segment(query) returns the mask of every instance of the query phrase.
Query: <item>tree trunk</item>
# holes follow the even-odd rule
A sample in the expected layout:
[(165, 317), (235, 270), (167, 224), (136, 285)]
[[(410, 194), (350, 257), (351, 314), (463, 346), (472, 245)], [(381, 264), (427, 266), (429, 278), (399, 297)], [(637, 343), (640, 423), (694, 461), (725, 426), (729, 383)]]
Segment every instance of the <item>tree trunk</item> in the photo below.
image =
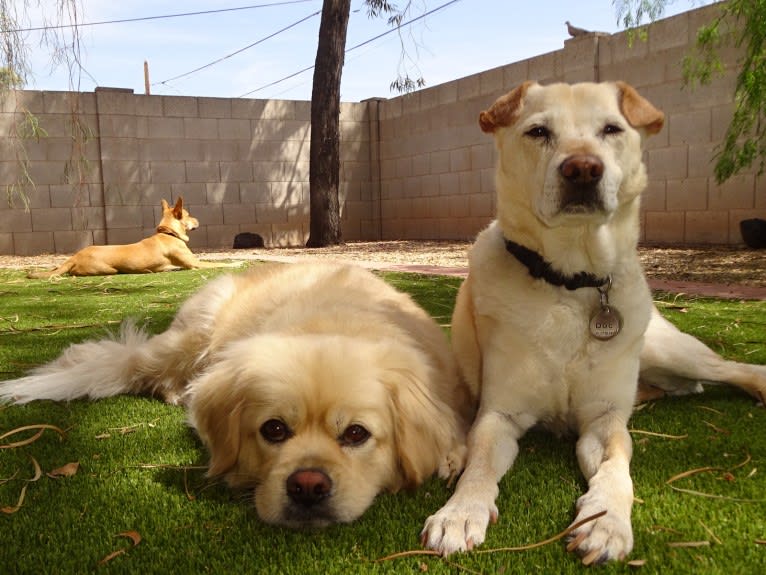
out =
[(340, 165), (339, 157), (340, 139), (340, 89), (347, 30), (350, 12), (350, 0), (324, 0), (313, 79), (311, 111), (310, 173), (310, 233), (307, 247), (320, 247), (339, 244), (341, 240), (339, 195)]

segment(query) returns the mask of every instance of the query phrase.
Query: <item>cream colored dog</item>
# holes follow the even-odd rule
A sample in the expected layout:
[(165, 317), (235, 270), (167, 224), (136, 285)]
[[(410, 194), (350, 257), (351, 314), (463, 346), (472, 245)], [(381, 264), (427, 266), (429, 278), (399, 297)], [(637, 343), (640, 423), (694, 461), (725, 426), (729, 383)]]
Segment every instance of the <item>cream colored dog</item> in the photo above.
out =
[(578, 433), (577, 458), (590, 487), (577, 503), (575, 523), (605, 511), (604, 515), (573, 530), (568, 549), (579, 553), (586, 564), (625, 557), (633, 547), (631, 512), (633, 492), (629, 469), (632, 442), (626, 427), (635, 401), (639, 370), (647, 383), (671, 390), (695, 389), (701, 379), (737, 384), (762, 400), (766, 395), (766, 368), (726, 362), (694, 338), (678, 331), (655, 311), (636, 250), (639, 233), (639, 197), (647, 182), (642, 158), (642, 140), (662, 129), (664, 116), (627, 84), (617, 83), (542, 86), (528, 82), (502, 97), (480, 116), (481, 129), (495, 136), (498, 158), (496, 173), (498, 219), (479, 235), (469, 255), (469, 276), (460, 289), (452, 323), (453, 347), (463, 376), (480, 400), (479, 412), (469, 433), (467, 466), (447, 504), (427, 520), (422, 535), (423, 543), (445, 555), (482, 544), (488, 523), (497, 519), (498, 482), (517, 459), (519, 438), (536, 423)]
[(415, 486), (436, 472), (444, 478), (456, 474), (463, 466), (465, 434), (474, 407), (461, 383), (447, 339), (433, 319), (406, 296), (364, 269), (333, 264), (298, 264), (256, 268), (244, 274), (226, 275), (210, 282), (183, 304), (168, 330), (151, 338), (127, 323), (119, 339), (88, 342), (71, 346), (60, 358), (23, 378), (0, 383), (0, 400), (22, 403), (37, 399), (69, 400), (80, 396), (95, 399), (123, 393), (152, 394), (187, 406), (189, 419), (210, 452), (209, 475), (222, 476), (233, 487), (253, 487), (256, 513), (266, 522), (292, 526), (317, 526), (356, 519), (380, 492)]
[(136, 243), (124, 245), (89, 246), (80, 250), (55, 269), (47, 272), (29, 272), (28, 278), (48, 278), (65, 274), (76, 276), (110, 275), (121, 273), (131, 274), (169, 271), (177, 268), (190, 269), (239, 266), (243, 263), (221, 263), (200, 261), (187, 246), (189, 238), (186, 232), (196, 229), (199, 225), (198, 220), (190, 215), (183, 207), (183, 199), (179, 197), (174, 206), (170, 207), (166, 200), (162, 200), (162, 217), (155, 234)]

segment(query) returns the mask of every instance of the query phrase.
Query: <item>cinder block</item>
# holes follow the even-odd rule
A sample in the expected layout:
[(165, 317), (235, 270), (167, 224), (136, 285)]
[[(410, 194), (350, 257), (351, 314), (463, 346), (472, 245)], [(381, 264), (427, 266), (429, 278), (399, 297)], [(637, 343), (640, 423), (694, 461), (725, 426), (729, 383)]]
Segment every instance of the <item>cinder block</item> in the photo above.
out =
[(154, 117), (163, 116), (163, 108), (162, 104), (163, 100), (163, 96), (139, 95), (134, 95), (135, 103), (135, 112), (136, 116)]
[(708, 178), (689, 178), (681, 180), (672, 179), (667, 181), (667, 198), (666, 207), (668, 211), (695, 211), (708, 209)]
[(55, 247), (53, 236), (53, 232), (17, 232), (13, 234), (13, 239), (15, 255), (26, 256), (37, 255), (47, 253), (54, 253)]
[[(172, 184), (170, 185), (172, 201), (175, 202), (179, 197), (183, 198), (185, 205), (197, 205), (206, 203), (207, 199), (207, 191), (205, 183), (187, 183), (183, 184)], [(169, 197), (168, 199), (169, 203), (171, 200)]]
[(216, 182), (206, 184), (206, 203), (212, 205), (218, 205), (226, 203), (237, 203), (240, 201), (239, 190), (239, 184), (230, 182)]
[(655, 55), (669, 49), (683, 47), (688, 45), (690, 35), (689, 28), (689, 19), (687, 15), (682, 14), (673, 18), (667, 18), (655, 22), (647, 29), (648, 37), (649, 51)]
[(459, 172), (471, 170), (471, 153), (470, 148), (460, 148), (449, 151), (450, 165), (450, 172)]
[(32, 212), (21, 209), (11, 209), (7, 208), (7, 203), (0, 208), (0, 230), (5, 233), (32, 232), (33, 228), (32, 219)]
[(727, 244), (730, 236), (728, 211), (708, 211), (700, 211), (686, 212), (685, 234), (684, 241), (690, 244)]
[(80, 230), (78, 231), (60, 231), (54, 232), (54, 244), (56, 253), (73, 253), (83, 248), (94, 244), (92, 231), (87, 231)]
[(688, 171), (688, 150), (686, 146), (676, 146), (661, 150), (649, 150), (647, 156), (647, 167), (649, 172), (653, 178), (672, 178), (683, 179), (687, 177)]
[(255, 222), (255, 205), (249, 204), (223, 204), (223, 221), (225, 225), (251, 224)]
[(191, 118), (183, 117), (184, 133), (184, 137), (189, 139), (210, 140), (218, 140), (218, 120), (209, 118)]
[(108, 115), (116, 114), (132, 116), (136, 114), (136, 98), (133, 93), (121, 92), (114, 92), (106, 90), (107, 91), (97, 91), (95, 94), (99, 114)]
[(202, 118), (232, 118), (232, 104), (233, 100), (228, 98), (217, 98), (199, 97), (198, 102), (199, 116)]
[(709, 189), (709, 199), (708, 204), (710, 210), (751, 209), (755, 208), (755, 195), (756, 179), (754, 175), (750, 174), (741, 174), (733, 176), (720, 185), (712, 184)]
[(31, 210), (32, 218), (32, 227), (33, 231), (52, 232), (62, 230), (72, 230), (71, 208), (50, 208), (48, 209), (37, 209)]
[(251, 140), (252, 136), (251, 131), (251, 124), (249, 120), (235, 119), (219, 119), (218, 122), (217, 132), (220, 139), (227, 140)]
[(199, 118), (198, 100), (197, 98), (178, 96), (162, 96), (163, 113), (165, 117), (194, 118)]
[(185, 182), (194, 183), (209, 183), (221, 181), (221, 177), (218, 162), (185, 162)]
[(5, 255), (15, 255), (14, 245), (13, 240), (13, 234), (9, 232), (0, 232), (0, 254)]
[(220, 177), (222, 182), (250, 182), (253, 180), (252, 163), (240, 161), (230, 162), (223, 161), (219, 163), (220, 171)]
[(105, 218), (107, 226), (110, 243), (113, 243), (113, 231), (119, 229), (132, 230), (137, 228), (137, 223), (142, 221), (142, 207), (134, 205), (123, 206), (115, 205), (110, 205), (105, 208)]
[(186, 168), (184, 162), (153, 162), (149, 163), (150, 175), (149, 183), (156, 184), (171, 184), (184, 183), (186, 175)]
[(714, 159), (716, 147), (715, 143), (705, 143), (689, 145), (688, 150), (688, 176), (691, 178), (697, 178), (702, 177), (713, 178), (715, 161)]
[(149, 138), (156, 139), (175, 139), (182, 140), (184, 137), (184, 119), (176, 117), (163, 117), (161, 118), (156, 118), (147, 124), (147, 134)]
[(685, 212), (645, 212), (644, 217), (644, 241), (650, 245), (665, 245), (682, 244), (685, 240)]

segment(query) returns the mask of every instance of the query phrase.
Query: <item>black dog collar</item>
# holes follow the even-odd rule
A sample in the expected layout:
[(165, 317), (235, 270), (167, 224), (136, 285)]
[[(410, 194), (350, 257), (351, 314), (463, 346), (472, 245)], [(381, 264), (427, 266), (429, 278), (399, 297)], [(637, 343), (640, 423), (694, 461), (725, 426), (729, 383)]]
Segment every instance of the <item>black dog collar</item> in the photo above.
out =
[(506, 249), (521, 263), (526, 266), (531, 276), (536, 279), (543, 279), (550, 284), (559, 287), (563, 286), (568, 290), (574, 290), (585, 287), (601, 288), (607, 285), (610, 281), (609, 277), (603, 278), (588, 272), (581, 272), (571, 275), (565, 275), (555, 269), (538, 253), (510, 240), (505, 239)]

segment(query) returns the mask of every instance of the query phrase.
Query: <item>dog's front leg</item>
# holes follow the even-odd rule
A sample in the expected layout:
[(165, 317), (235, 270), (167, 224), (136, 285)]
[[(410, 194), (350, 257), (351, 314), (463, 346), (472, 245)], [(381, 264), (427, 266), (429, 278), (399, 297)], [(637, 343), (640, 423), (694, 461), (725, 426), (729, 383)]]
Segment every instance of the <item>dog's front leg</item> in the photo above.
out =
[(518, 440), (527, 428), (517, 425), (510, 416), (494, 411), (480, 411), (468, 437), (468, 458), (466, 467), (451, 498), (438, 512), (427, 519), (420, 537), (423, 545), (445, 556), (455, 552), (470, 550), (484, 541), (486, 530), (490, 521), (495, 522), (498, 514), (495, 500), (498, 494), (498, 483), (513, 463), (518, 453)]
[(606, 510), (606, 515), (584, 524), (570, 534), (568, 550), (577, 552), (585, 565), (623, 558), (632, 550), (633, 540), (631, 521), (631, 511), (633, 499), (633, 489), (629, 471), (632, 448), (631, 438), (627, 429), (628, 416), (609, 406), (603, 413), (582, 425), (577, 446), (578, 462), (590, 488), (578, 501), (576, 522)]

